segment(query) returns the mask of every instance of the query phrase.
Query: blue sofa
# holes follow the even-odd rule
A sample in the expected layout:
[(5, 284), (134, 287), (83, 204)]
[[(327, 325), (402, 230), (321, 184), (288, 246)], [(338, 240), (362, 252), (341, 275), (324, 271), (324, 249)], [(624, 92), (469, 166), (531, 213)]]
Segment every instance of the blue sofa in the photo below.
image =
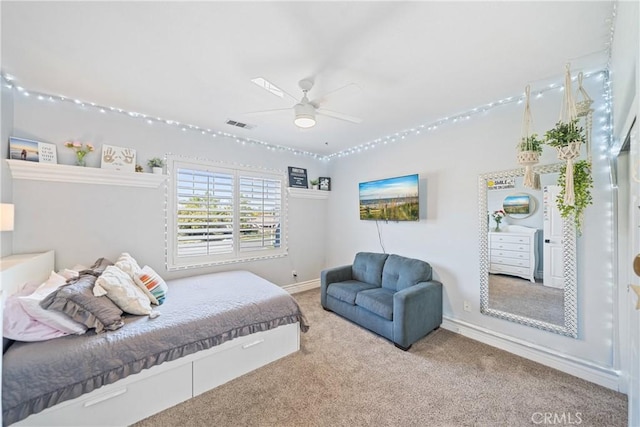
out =
[(432, 270), (430, 264), (424, 261), (391, 254), (361, 252), (356, 254), (353, 264), (324, 270), (321, 274), (321, 303), (324, 310), (332, 311), (392, 341), (396, 347), (406, 351), (415, 342), (442, 324), (442, 284), (438, 281), (432, 280)]

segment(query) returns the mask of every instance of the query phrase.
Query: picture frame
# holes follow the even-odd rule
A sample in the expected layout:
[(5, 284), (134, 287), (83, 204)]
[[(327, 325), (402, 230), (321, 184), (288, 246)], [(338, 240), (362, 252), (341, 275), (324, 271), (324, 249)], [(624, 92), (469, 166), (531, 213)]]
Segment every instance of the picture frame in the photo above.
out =
[(43, 163), (50, 163), (57, 164), (57, 148), (56, 144), (15, 137), (9, 137), (9, 153), (8, 158), (12, 160), (19, 160)]
[(103, 144), (102, 147), (101, 164), (101, 168), (135, 173), (136, 157), (136, 150), (129, 148)]
[(303, 168), (288, 166), (288, 173), (289, 187), (296, 188), (308, 188), (308, 184), (307, 169)]
[(319, 177), (319, 187), (318, 185), (319, 190), (326, 191), (331, 191), (331, 178), (329, 177)]

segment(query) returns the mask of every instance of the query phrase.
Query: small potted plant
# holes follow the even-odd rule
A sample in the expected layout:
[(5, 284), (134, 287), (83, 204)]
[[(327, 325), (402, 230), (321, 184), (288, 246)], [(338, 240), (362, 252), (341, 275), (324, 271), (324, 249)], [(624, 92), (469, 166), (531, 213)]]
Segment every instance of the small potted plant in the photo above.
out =
[(319, 183), (319, 179), (313, 179), (309, 181), (312, 187), (312, 189), (316, 189), (317, 191)]
[(545, 133), (545, 143), (550, 146), (559, 149), (566, 147), (569, 147), (573, 144), (579, 146), (586, 141), (586, 139), (583, 128), (578, 126), (578, 120), (577, 118), (567, 122), (559, 121), (554, 128)]
[(518, 145), (518, 150), (517, 159), (519, 164), (525, 167), (523, 186), (530, 188), (537, 188), (535, 177), (533, 170), (533, 166), (539, 162), (539, 158), (542, 152), (542, 146), (543, 142), (536, 133), (523, 137)]
[(149, 160), (148, 161), (148, 166), (151, 167), (153, 173), (156, 174), (163, 174), (163, 172), (164, 160), (160, 158), (156, 157)]

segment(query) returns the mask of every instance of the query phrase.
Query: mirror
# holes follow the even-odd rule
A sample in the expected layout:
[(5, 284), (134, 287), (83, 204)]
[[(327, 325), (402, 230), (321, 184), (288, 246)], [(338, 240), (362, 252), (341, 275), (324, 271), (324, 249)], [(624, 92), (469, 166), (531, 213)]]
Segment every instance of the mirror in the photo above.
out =
[[(480, 282), (481, 313), (543, 330), (577, 338), (577, 282), (576, 259), (576, 229), (572, 218), (563, 221), (555, 207), (555, 196), (557, 177), (564, 163), (535, 166), (533, 171), (540, 176), (541, 191), (522, 187), (524, 168), (483, 174), (479, 176)], [(503, 208), (503, 202), (509, 195), (515, 212), (521, 203), (518, 196), (530, 195), (528, 212), (523, 214), (507, 214), (502, 220), (498, 232), (492, 213)]]

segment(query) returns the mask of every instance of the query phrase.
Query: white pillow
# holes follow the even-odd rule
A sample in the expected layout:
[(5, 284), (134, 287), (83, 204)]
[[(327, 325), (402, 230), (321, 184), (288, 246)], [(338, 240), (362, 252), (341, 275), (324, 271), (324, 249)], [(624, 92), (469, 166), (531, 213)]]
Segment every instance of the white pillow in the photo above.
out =
[(83, 325), (73, 320), (68, 316), (62, 312), (51, 310), (46, 310), (40, 306), (40, 302), (48, 295), (66, 283), (66, 279), (62, 276), (52, 271), (49, 279), (41, 285), (30, 295), (18, 297), (18, 300), (23, 309), (34, 319), (44, 324), (61, 331), (70, 334), (84, 334), (87, 328)]
[(39, 285), (25, 284), (22, 289), (7, 298), (3, 311), (3, 334), (4, 338), (20, 341), (30, 342), (35, 341), (42, 341), (68, 335), (67, 333), (51, 327), (36, 320), (26, 313), (19, 302), (19, 297), (28, 295), (34, 292)]
[(129, 275), (133, 279), (136, 274), (140, 272), (141, 268), (135, 259), (128, 253), (122, 253), (114, 265)]
[(149, 315), (155, 318), (155, 314), (151, 308), (151, 303), (149, 299), (128, 274), (116, 266), (108, 266), (102, 274), (96, 281), (93, 292), (95, 296), (101, 296), (106, 294), (120, 309), (127, 313), (137, 315)]

